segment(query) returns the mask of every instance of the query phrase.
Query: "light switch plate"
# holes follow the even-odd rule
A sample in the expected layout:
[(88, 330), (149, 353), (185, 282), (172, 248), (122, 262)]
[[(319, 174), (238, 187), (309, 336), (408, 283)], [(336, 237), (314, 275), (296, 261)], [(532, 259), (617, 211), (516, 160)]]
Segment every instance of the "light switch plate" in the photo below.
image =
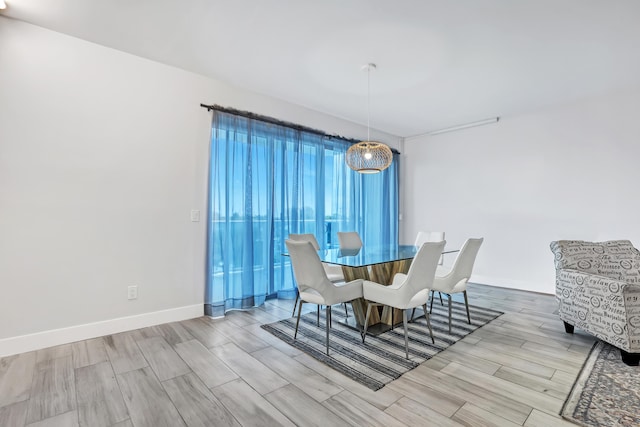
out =
[(200, 220), (200, 211), (198, 210), (191, 210), (191, 222), (199, 222)]

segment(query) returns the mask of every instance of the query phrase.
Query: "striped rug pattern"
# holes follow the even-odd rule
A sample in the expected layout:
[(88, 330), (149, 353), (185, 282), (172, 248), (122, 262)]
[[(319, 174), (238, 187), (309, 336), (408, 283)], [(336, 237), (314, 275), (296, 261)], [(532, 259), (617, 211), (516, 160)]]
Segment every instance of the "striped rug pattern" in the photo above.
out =
[(347, 376), (373, 390), (377, 390), (435, 355), (460, 339), (504, 313), (494, 310), (470, 305), (471, 324), (467, 323), (465, 304), (454, 301), (452, 305), (452, 333), (448, 334), (448, 309), (446, 305), (434, 304), (431, 319), (435, 344), (431, 342), (422, 309), (416, 309), (414, 322), (409, 323), (409, 360), (405, 356), (404, 333), (401, 325), (376, 337), (368, 335), (363, 345), (360, 332), (340, 323), (345, 320), (343, 306), (335, 306), (332, 311), (332, 327), (330, 333), (330, 355), (326, 356), (326, 347), (325, 310), (321, 310), (320, 327), (317, 326), (316, 311), (305, 314), (301, 317), (297, 339), (293, 340), (296, 318), (291, 317), (274, 323), (261, 325), (262, 328), (284, 341)]

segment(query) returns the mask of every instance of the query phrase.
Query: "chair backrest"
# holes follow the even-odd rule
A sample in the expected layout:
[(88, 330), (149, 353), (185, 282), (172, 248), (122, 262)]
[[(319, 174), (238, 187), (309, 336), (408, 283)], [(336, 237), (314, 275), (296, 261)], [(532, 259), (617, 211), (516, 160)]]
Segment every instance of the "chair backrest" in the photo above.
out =
[(338, 232), (337, 234), (339, 242), (340, 249), (359, 249), (364, 245), (357, 231), (351, 232)]
[(640, 283), (640, 253), (629, 240), (616, 240), (600, 242), (595, 242), (568, 240), (560, 240), (551, 243), (551, 249), (555, 256), (555, 263), (556, 271), (567, 269), (576, 270), (586, 273), (599, 275), (631, 283)]
[(289, 238), (290, 240), (301, 241), (306, 241), (311, 242), (313, 246), (316, 251), (320, 250), (320, 247), (318, 242), (316, 238), (313, 234), (289, 234)]
[(478, 251), (483, 241), (483, 238), (468, 238), (459, 253), (455, 261), (450, 274), (452, 283), (455, 284), (464, 279), (468, 280), (470, 278)]
[(416, 237), (415, 241), (414, 246), (421, 247), (423, 243), (430, 242), (439, 242), (445, 240), (445, 232), (439, 232), (419, 231)]
[(286, 240), (285, 242), (299, 291), (303, 292), (308, 289), (313, 289), (324, 296), (331, 292), (333, 285), (329, 280), (316, 250), (310, 241), (304, 241)]
[(416, 254), (411, 264), (405, 280), (400, 288), (407, 302), (420, 292), (424, 292), (425, 302), (429, 290), (433, 283), (438, 261), (446, 243), (444, 240), (439, 242), (427, 242), (422, 245)]

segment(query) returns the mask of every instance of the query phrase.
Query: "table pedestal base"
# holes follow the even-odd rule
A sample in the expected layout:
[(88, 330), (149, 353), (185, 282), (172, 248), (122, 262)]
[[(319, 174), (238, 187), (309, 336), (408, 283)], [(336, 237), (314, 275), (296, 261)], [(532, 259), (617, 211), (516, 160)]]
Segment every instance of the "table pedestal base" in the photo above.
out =
[[(373, 281), (381, 284), (387, 286), (391, 284), (393, 278), (396, 273), (407, 273), (411, 264), (412, 259), (408, 259), (378, 264), (374, 265), (369, 268), (365, 267), (354, 267), (342, 266), (344, 277), (347, 282), (357, 279), (361, 279)], [(371, 311), (368, 328), (367, 332), (371, 331), (374, 336), (391, 329), (392, 320), (402, 319), (402, 311), (385, 306), (381, 310), (377, 309)], [(368, 303), (364, 298), (352, 301), (354, 316), (359, 326), (364, 325)], [(373, 332), (374, 329), (380, 330), (377, 334)]]

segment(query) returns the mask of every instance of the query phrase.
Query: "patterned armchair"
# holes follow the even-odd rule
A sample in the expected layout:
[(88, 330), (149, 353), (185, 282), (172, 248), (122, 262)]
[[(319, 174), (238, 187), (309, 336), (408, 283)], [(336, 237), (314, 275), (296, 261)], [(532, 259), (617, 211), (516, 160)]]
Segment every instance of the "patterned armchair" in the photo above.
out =
[(575, 326), (620, 349), (622, 358), (626, 364), (637, 366), (640, 361), (640, 252), (627, 240), (600, 242), (574, 241), (563, 240), (551, 242), (551, 249), (555, 256), (556, 280), (556, 297), (559, 304), (559, 314), (564, 323), (566, 332), (572, 334)]

